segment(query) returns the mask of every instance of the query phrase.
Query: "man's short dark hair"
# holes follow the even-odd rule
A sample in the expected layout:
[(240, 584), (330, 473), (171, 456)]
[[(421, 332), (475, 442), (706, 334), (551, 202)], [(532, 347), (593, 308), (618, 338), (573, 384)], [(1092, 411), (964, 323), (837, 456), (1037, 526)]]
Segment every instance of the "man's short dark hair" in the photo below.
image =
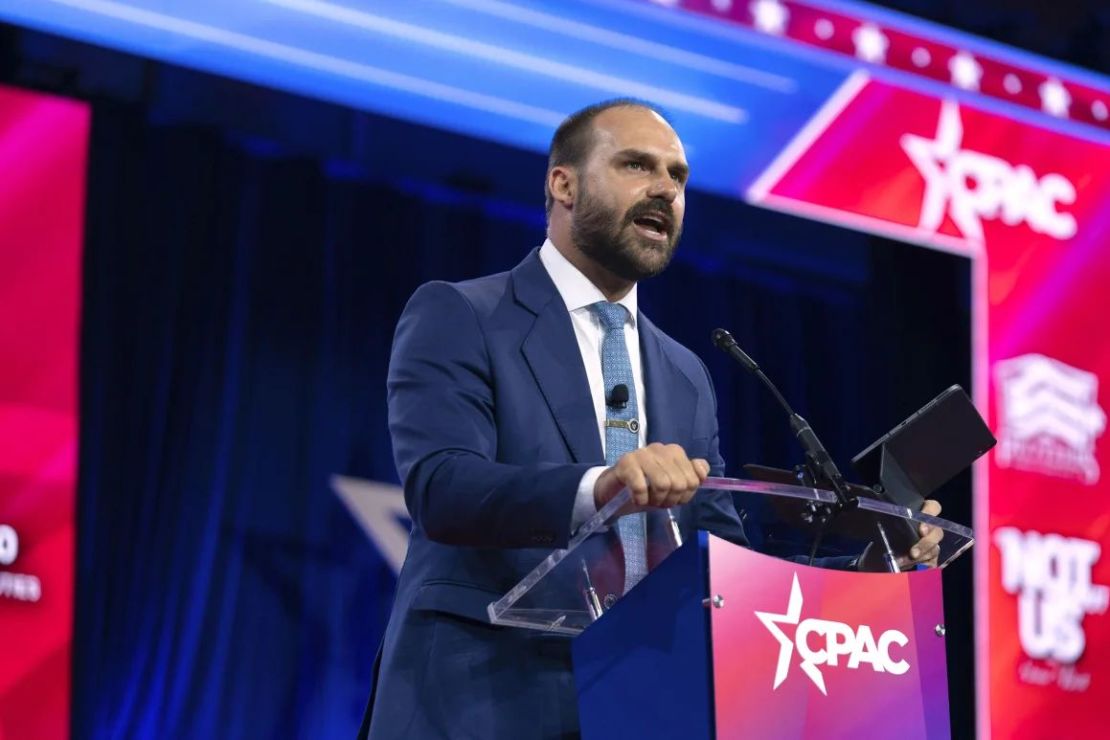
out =
[[(666, 116), (660, 109), (648, 102), (633, 98), (617, 98), (590, 105), (570, 115), (560, 124), (553, 137), (549, 150), (548, 173), (556, 166), (581, 167), (588, 157), (594, 145), (594, 133), (593, 120), (600, 114), (609, 109), (621, 107), (637, 107), (649, 110), (658, 114), (666, 120)], [(545, 178), (545, 210), (549, 217), (554, 204), (554, 199)]]

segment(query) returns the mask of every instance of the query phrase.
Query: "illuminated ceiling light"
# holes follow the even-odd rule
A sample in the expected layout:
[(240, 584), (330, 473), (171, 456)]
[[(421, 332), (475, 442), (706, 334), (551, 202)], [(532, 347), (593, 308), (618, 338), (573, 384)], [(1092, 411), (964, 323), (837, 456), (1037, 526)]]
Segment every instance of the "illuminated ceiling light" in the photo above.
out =
[(873, 63), (884, 63), (889, 44), (889, 40), (874, 24), (865, 24), (855, 29), (852, 35), (857, 57), (865, 61)]
[(789, 11), (777, 0), (753, 0), (749, 6), (756, 29), (769, 34), (778, 35), (784, 34), (789, 17)]
[(1071, 101), (1071, 96), (1059, 80), (1050, 78), (1039, 86), (1038, 90), (1041, 98), (1041, 105), (1043, 110), (1051, 115), (1059, 117), (1067, 117)]
[(952, 84), (965, 90), (978, 90), (983, 71), (981, 67), (973, 56), (961, 50), (949, 60), (949, 68)]

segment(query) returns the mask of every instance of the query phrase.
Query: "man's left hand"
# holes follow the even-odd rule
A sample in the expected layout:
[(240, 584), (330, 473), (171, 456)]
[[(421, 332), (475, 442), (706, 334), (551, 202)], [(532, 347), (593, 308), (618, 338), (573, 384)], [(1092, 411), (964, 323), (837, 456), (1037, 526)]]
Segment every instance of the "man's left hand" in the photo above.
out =
[[(921, 538), (910, 549), (908, 553), (898, 555), (896, 561), (900, 570), (911, 570), (918, 565), (924, 565), (928, 567), (937, 567), (940, 551), (939, 544), (944, 534), (942, 529), (922, 523), (917, 526)], [(873, 544), (868, 546), (859, 562), (859, 571), (882, 572), (888, 571), (879, 546)], [(929, 499), (924, 502), (921, 513), (933, 516), (939, 516), (941, 509), (939, 502)]]

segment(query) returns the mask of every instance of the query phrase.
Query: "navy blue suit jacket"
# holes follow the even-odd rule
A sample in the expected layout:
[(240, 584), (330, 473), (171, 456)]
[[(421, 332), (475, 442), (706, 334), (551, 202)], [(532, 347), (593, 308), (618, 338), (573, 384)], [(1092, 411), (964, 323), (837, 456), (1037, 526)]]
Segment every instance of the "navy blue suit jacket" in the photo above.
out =
[[(589, 468), (605, 463), (588, 382), (568, 310), (534, 250), (512, 271), (455, 284), (435, 282), (421, 286), (411, 298), (397, 326), (388, 379), (389, 420), (395, 458), (413, 524), (408, 555), (400, 574), (394, 607), (381, 650), (375, 686), (362, 731), (374, 738), (430, 737), (521, 738), (574, 737), (578, 724), (567, 639), (489, 625), (486, 609), (555, 548), (564, 547), (569, 539), (573, 504), (580, 479)], [(698, 357), (660, 331), (641, 313), (638, 318), (649, 440), (680, 444), (690, 456), (708, 459), (712, 475), (722, 475), (715, 398), (708, 372)], [(741, 544), (747, 543), (730, 497), (722, 494), (678, 511), (684, 529), (703, 528)]]

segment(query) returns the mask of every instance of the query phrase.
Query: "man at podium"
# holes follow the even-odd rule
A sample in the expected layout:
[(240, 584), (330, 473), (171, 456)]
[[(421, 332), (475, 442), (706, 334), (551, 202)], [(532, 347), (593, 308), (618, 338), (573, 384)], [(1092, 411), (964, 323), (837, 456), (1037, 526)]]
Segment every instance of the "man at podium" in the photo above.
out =
[[(454, 284), (434, 282), (421, 286), (411, 298), (397, 326), (388, 379), (389, 420), (396, 461), (413, 523), (409, 552), (399, 577), (395, 605), (375, 667), (375, 684), (360, 735), (375, 738), (564, 738), (577, 736), (578, 719), (568, 640), (489, 625), (486, 608), (555, 548), (564, 547), (574, 530), (627, 485), (641, 509), (674, 507), (691, 525), (744, 545), (747, 541), (730, 498), (723, 494), (685, 506), (706, 476), (722, 474), (714, 391), (707, 370), (697, 356), (661, 332), (638, 309), (637, 282), (660, 273), (670, 261), (681, 235), (689, 170), (681, 141), (666, 120), (649, 105), (625, 99), (593, 105), (566, 118), (553, 137), (545, 185), (548, 219), (547, 240), (511, 271)], [(643, 516), (619, 519), (627, 590), (645, 574)], [(939, 532), (927, 534), (915, 548), (920, 563), (934, 558)], [(645, 684), (644, 699), (651, 701), (656, 690)]]

